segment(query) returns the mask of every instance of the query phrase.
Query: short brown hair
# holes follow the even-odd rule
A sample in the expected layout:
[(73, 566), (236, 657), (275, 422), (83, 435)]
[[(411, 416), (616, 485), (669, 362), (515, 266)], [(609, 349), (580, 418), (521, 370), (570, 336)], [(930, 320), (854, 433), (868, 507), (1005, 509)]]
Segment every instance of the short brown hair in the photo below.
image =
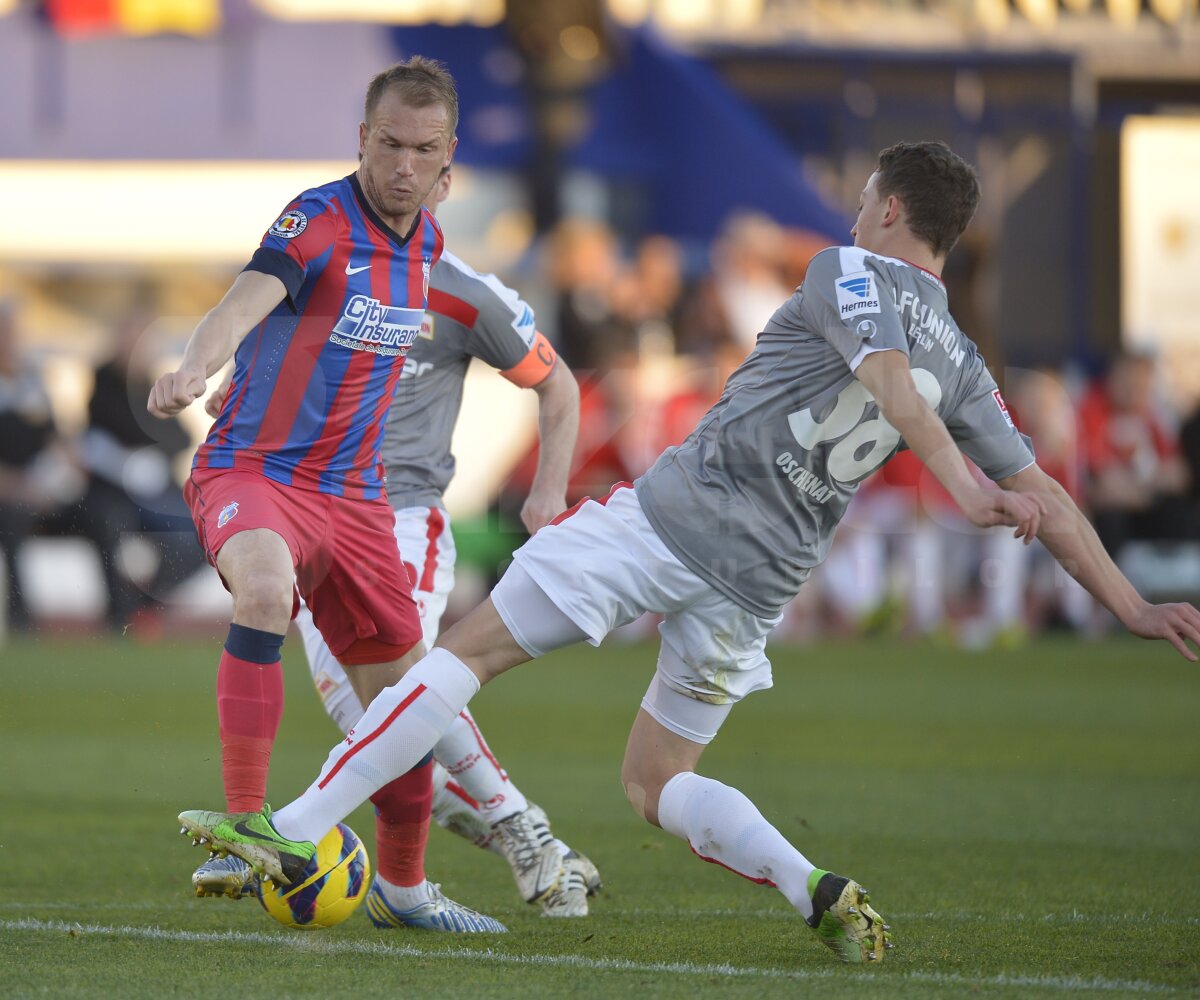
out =
[(896, 196), (904, 206), (907, 225), (913, 234), (929, 246), (937, 257), (946, 257), (971, 220), (980, 201), (980, 188), (975, 169), (939, 140), (915, 143), (900, 142), (879, 153), (876, 188), (880, 197)]
[(368, 124), (384, 92), (392, 88), (396, 89), (405, 103), (412, 107), (420, 108), (439, 103), (446, 108), (450, 138), (455, 135), (458, 119), (458, 99), (455, 81), (444, 64), (437, 60), (415, 55), (407, 60), (397, 63), (375, 76), (368, 85), (364, 109), (364, 119)]

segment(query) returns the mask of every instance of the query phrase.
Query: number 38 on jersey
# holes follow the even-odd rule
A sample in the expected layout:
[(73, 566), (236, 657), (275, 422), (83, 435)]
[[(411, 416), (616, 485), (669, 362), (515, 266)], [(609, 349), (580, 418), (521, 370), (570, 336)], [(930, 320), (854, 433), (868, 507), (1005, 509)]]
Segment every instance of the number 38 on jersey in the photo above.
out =
[[(828, 455), (825, 472), (829, 478), (843, 484), (855, 483), (876, 469), (891, 456), (900, 441), (900, 433), (879, 413), (865, 420), (874, 398), (864, 384), (853, 379), (838, 395), (834, 406), (822, 420), (815, 419), (811, 407), (788, 415), (788, 423), (793, 436), (800, 447), (810, 452), (820, 445), (835, 442)], [(911, 372), (917, 391), (935, 410), (942, 398), (942, 389), (933, 373), (925, 369), (914, 368)]]

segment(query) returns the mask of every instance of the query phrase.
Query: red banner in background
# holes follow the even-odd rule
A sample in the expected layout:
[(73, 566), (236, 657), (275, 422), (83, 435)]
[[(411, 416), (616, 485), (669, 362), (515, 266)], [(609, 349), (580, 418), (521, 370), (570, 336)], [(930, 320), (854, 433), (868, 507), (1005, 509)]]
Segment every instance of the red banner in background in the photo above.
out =
[(148, 35), (169, 33), (202, 36), (215, 32), (221, 25), (221, 0), (42, 0), (45, 17), (58, 33), (74, 37), (103, 34)]

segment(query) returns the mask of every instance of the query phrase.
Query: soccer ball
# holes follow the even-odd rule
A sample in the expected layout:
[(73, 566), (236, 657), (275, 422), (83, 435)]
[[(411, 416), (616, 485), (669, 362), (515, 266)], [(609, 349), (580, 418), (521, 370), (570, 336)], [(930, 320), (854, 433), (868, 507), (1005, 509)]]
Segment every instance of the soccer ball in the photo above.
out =
[(286, 926), (299, 929), (317, 929), (335, 926), (347, 919), (364, 900), (370, 885), (370, 863), (366, 850), (355, 833), (346, 824), (340, 824), (320, 841), (315, 854), (300, 878), (287, 887), (265, 879), (256, 880), (257, 895), (264, 909), (275, 919)]

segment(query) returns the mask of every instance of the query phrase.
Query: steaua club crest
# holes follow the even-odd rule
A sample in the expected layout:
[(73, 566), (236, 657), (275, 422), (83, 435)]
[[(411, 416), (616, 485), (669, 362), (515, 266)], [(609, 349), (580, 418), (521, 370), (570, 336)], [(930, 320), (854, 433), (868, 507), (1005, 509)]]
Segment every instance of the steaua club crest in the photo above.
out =
[(269, 234), (286, 239), (292, 239), (298, 236), (307, 228), (308, 218), (302, 211), (292, 210), (280, 217), (269, 230)]
[(428, 299), (430, 274), (432, 263), (430, 259), (426, 258), (422, 261), (423, 283), (423, 295), (426, 300)]
[(220, 512), (217, 522), (218, 529), (222, 528), (238, 514), (239, 506), (238, 502), (231, 502), (224, 507)]

